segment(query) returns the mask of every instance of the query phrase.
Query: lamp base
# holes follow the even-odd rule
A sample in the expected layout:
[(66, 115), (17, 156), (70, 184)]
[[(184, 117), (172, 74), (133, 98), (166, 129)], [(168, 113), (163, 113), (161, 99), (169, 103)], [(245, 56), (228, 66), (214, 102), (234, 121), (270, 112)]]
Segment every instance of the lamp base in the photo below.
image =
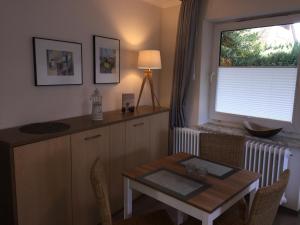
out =
[(154, 87), (152, 77), (152, 72), (149, 68), (149, 70), (145, 70), (144, 73), (145, 74), (141, 87), (139, 94), (138, 100), (136, 108), (138, 111), (138, 107), (140, 102), (141, 97), (146, 81), (148, 80), (150, 86), (151, 94), (152, 103), (153, 111), (155, 108), (155, 100), (156, 100), (159, 107), (160, 107), (160, 105), (158, 99), (154, 93)]

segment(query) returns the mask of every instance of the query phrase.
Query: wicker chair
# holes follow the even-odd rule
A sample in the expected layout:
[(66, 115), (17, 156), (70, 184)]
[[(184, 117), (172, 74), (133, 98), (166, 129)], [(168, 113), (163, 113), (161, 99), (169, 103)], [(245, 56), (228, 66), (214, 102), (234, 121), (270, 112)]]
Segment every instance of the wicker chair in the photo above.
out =
[[(255, 196), (250, 213), (248, 219), (244, 219), (243, 216), (245, 214), (241, 214), (241, 210), (245, 210), (248, 209), (243, 206), (239, 205), (235, 205), (221, 216), (214, 221), (214, 225), (272, 225), (274, 221), (278, 208), (280, 204), (280, 201), (288, 183), (289, 177), (289, 170), (285, 170), (281, 175), (279, 181), (270, 186), (259, 189)], [(185, 225), (201, 225), (200, 221), (194, 219), (190, 219), (183, 224)]]
[(247, 225), (262, 225), (260, 224), (268, 225), (272, 225), (274, 221), (281, 199), (286, 188), (289, 180), (289, 177), (290, 173), (288, 169), (281, 174), (279, 181), (268, 187), (261, 188), (256, 194), (253, 203), (250, 213), (249, 220), (247, 221)]
[(222, 163), (241, 168), (243, 166), (244, 156), (244, 152), (245, 138), (241, 136), (237, 136), (222, 134), (204, 133), (200, 133), (200, 156), (201, 158)]
[[(94, 163), (91, 170), (91, 181), (97, 202), (98, 202), (100, 211), (100, 225), (112, 225), (112, 221), (109, 201), (107, 187), (105, 180), (105, 175), (104, 170), (99, 159), (97, 159)], [(114, 225), (173, 225), (171, 220), (166, 211), (160, 210), (149, 214), (140, 216), (133, 217), (129, 219), (116, 222)]]

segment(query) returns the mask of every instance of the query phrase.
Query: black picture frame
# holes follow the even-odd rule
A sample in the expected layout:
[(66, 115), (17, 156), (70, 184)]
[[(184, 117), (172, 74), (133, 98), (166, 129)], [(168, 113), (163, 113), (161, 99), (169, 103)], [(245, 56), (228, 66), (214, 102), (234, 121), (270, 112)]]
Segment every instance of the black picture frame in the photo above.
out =
[[(33, 50), (34, 72), (34, 80), (35, 86), (60, 86), (79, 85), (83, 85), (83, 69), (82, 48), (82, 43), (78, 42), (69, 41), (54, 39), (38, 37), (32, 37)], [(42, 50), (38, 49), (40, 48), (38, 41), (41, 42), (47, 42), (58, 43), (67, 45), (72, 46), (76, 46), (78, 51), (76, 52), (77, 56), (76, 58), (77, 62), (74, 66), (78, 67), (79, 72), (78, 70), (77, 73), (73, 75), (76, 76), (77, 81), (68, 82), (66, 81), (61, 82), (60, 83), (59, 78), (57, 82), (51, 82), (43, 81), (42, 83), (40, 77), (43, 76), (45, 77), (45, 69), (44, 71), (40, 69), (40, 65), (41, 61), (46, 61), (44, 60), (39, 59), (40, 55), (37, 53)], [(57, 48), (54, 49), (57, 51)]]
[[(120, 43), (120, 39), (97, 35), (93, 35), (93, 62), (94, 80), (94, 84), (119, 84), (120, 82), (120, 61), (121, 63), (120, 50), (121, 46)], [(112, 73), (111, 76), (113, 77), (102, 79), (101, 77), (101, 73), (99, 73), (99, 65), (97, 61), (98, 55), (97, 50), (99, 46), (100, 48), (99, 42), (102, 40), (106, 40), (102, 42), (105, 42), (111, 43), (111, 45), (115, 45), (117, 47), (116, 50), (116, 58), (115, 60), (117, 65), (116, 66), (116, 73)], [(100, 46), (105, 46), (105, 43), (104, 43)]]

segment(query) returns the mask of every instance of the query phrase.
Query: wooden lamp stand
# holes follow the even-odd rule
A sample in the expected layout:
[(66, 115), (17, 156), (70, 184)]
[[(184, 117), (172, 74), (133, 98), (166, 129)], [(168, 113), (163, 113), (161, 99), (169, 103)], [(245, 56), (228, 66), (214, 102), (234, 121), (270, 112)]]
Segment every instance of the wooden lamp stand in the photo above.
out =
[(145, 75), (143, 80), (139, 94), (139, 95), (136, 108), (138, 111), (138, 107), (140, 102), (141, 96), (147, 79), (149, 82), (151, 93), (152, 102), (153, 110), (155, 110), (155, 100), (156, 100), (159, 107), (160, 107), (159, 101), (158, 100), (155, 94), (154, 93), (154, 88), (152, 76), (152, 71), (151, 69), (148, 69), (144, 70), (144, 75)]

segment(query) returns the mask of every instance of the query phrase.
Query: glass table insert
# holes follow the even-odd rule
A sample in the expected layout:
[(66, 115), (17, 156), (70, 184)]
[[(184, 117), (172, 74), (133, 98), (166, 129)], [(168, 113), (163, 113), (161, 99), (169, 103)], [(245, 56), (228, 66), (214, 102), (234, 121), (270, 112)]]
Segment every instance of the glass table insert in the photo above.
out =
[(227, 166), (213, 162), (201, 159), (197, 157), (192, 157), (192, 158), (182, 161), (179, 163), (185, 166), (189, 165), (193, 167), (198, 169), (205, 168), (210, 175), (223, 179), (231, 175), (237, 171), (237, 169)]

